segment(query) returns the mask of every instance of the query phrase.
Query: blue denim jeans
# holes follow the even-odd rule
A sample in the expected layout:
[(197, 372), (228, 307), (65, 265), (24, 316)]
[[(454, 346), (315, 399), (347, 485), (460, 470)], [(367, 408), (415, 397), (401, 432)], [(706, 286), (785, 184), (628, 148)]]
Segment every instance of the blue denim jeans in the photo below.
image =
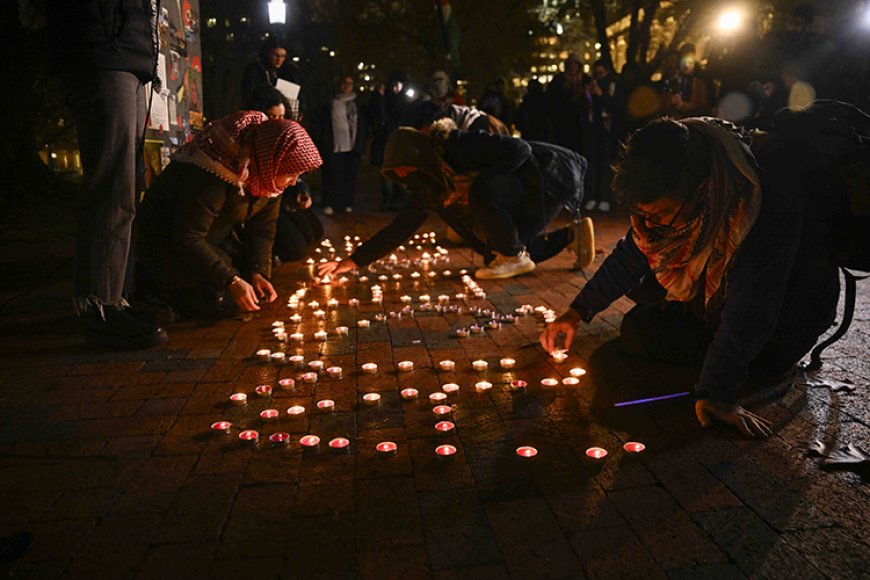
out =
[(81, 313), (90, 306), (123, 305), (128, 283), (132, 281), (130, 256), (132, 228), (140, 188), (143, 164), (142, 139), (146, 114), (145, 89), (138, 77), (133, 74), (119, 71), (93, 71), (68, 76), (62, 79), (67, 89), (67, 103), (74, 115), (83, 171), (83, 176), (76, 204), (77, 221), (75, 263), (74, 298), (76, 309)]

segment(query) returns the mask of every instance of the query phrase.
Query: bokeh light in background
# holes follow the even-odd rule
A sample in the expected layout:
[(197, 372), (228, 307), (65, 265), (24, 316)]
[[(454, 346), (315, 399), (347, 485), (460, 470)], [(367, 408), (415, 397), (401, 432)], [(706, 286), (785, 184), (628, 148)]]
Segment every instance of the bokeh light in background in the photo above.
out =
[(745, 15), (742, 10), (735, 8), (728, 8), (721, 13), (716, 23), (716, 27), (720, 33), (727, 34), (732, 34), (738, 31), (742, 28), (745, 19)]

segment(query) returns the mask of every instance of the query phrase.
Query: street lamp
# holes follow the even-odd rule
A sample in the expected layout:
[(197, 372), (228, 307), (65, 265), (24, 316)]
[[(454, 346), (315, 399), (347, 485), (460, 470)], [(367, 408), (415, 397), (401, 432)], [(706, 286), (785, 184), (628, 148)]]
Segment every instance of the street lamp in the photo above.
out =
[(270, 24), (284, 24), (286, 21), (286, 6), (284, 0), (270, 0), (268, 6)]
[(717, 27), (721, 33), (730, 34), (736, 32), (741, 28), (744, 19), (744, 15), (740, 10), (734, 9), (728, 9), (720, 14), (717, 23)]

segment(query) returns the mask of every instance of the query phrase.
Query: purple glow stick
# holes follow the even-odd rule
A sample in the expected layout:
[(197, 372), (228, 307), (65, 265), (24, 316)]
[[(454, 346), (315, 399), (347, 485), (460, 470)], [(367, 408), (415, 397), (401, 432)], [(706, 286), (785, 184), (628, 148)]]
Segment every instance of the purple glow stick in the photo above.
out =
[(621, 407), (642, 404), (663, 400), (677, 398), (689, 395), (689, 392), (680, 392), (671, 394), (648, 398), (627, 401), (619, 402), (614, 404), (615, 407)]

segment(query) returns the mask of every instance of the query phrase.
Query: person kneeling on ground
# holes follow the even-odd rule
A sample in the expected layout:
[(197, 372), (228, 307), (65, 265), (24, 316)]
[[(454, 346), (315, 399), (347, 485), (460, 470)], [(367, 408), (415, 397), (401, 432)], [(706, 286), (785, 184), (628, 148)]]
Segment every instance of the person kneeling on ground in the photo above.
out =
[[(582, 196), (586, 160), (579, 155), (561, 147), (481, 132), (458, 132), (455, 122), (446, 118), (433, 123), (428, 134), (407, 127), (399, 128), (389, 137), (382, 171), (385, 176), (407, 186), (412, 195), (409, 205), (399, 212), (392, 222), (358, 248), (347, 261), (323, 263), (319, 269), (320, 275), (343, 273), (369, 264), (390, 252), (409, 238), (427, 219), (431, 211), (435, 211), (478, 253), (482, 255), (487, 266), (476, 271), (478, 279), (498, 279), (514, 277), (534, 270), (536, 263), (548, 259), (571, 245), (580, 254), (581, 237), (587, 240), (586, 255), (594, 256), (589, 237), (581, 236), (577, 224), (544, 234), (544, 230), (564, 206), (575, 216)], [(468, 206), (487, 238), (486, 242), (480, 240), (458, 217), (458, 208), (464, 205)]]
[(557, 337), (562, 333), (569, 348), (578, 328), (626, 293), (638, 303), (622, 320), (620, 339), (627, 352), (656, 361), (701, 368), (695, 390), (697, 419), (705, 428), (714, 420), (735, 426), (746, 436), (768, 436), (769, 422), (736, 404), (737, 392), (751, 374), (770, 381), (788, 374), (833, 322), (839, 294), (838, 272), (833, 259), (833, 205), (827, 197), (826, 166), (812, 145), (775, 137), (757, 147), (753, 155), (737, 127), (711, 118), (661, 119), (634, 133), (615, 167), (613, 186), (619, 200), (630, 208), (631, 228), (561, 317), (547, 327), (539, 339), (549, 353), (557, 347)]
[[(259, 300), (274, 301), (277, 295), (270, 281), (272, 247), (283, 190), (294, 183), (300, 175), (321, 166), (320, 156), (309, 136), (299, 124), (285, 119), (270, 120), (260, 111), (242, 111), (215, 121), (174, 155), (172, 161), (148, 189), (140, 208), (139, 229), (139, 287), (181, 311), (183, 315), (212, 318), (232, 316), (238, 311), (259, 311)], [(234, 237), (234, 227), (243, 224), (241, 238)]]

